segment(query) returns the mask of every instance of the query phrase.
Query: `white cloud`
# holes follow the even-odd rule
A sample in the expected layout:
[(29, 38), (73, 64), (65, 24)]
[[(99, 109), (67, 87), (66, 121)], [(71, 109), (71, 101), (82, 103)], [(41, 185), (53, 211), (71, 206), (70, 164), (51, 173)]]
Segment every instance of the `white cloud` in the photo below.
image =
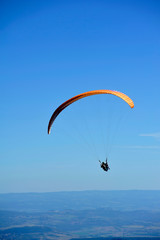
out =
[(141, 149), (160, 149), (160, 146), (145, 146), (141, 145), (139, 146), (128, 146), (128, 148)]
[(148, 137), (152, 137), (158, 139), (160, 139), (160, 132), (155, 132), (157, 133), (144, 134), (140, 134), (140, 136)]
[(136, 149), (160, 149), (160, 146), (158, 146), (154, 145), (156, 146), (148, 145), (144, 146), (146, 145), (134, 145), (132, 146), (120, 146), (118, 147), (123, 148)]

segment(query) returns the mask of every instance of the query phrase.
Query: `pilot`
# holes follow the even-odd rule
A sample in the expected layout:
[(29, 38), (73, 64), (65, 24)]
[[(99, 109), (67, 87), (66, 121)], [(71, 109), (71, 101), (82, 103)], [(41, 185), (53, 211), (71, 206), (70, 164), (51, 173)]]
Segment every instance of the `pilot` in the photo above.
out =
[(101, 168), (105, 171), (108, 171), (110, 169), (107, 161), (107, 157), (106, 159), (106, 162), (102, 162), (99, 160)]

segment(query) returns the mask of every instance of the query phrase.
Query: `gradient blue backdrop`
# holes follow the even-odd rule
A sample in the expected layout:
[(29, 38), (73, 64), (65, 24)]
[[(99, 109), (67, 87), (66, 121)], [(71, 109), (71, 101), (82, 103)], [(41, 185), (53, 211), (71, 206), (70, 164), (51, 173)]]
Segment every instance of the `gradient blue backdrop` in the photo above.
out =
[[(0, 2), (0, 78), (1, 88), (0, 101), (1, 111), (0, 124), (1, 128), (0, 141), (1, 148), (0, 155), (0, 192), (34, 192), (71, 190), (102, 189), (160, 189), (160, 110), (159, 106), (160, 100), (160, 5), (158, 0), (104, 1), (48, 1), (12, 1), (8, 0)], [(97, 158), (77, 132), (81, 131), (84, 137), (89, 136), (83, 128), (83, 114), (89, 116), (87, 120), (90, 126), (100, 119), (99, 108), (106, 116), (108, 112), (104, 97), (93, 98), (89, 100), (74, 104), (73, 108), (67, 109), (57, 120), (55, 127), (50, 136), (47, 135), (47, 127), (50, 116), (57, 106), (69, 98), (77, 94), (94, 89), (114, 89), (125, 93), (131, 97), (136, 105), (132, 111), (123, 103), (118, 103), (127, 114), (127, 119), (121, 128), (116, 142), (110, 158), (111, 171), (106, 175), (99, 167)], [(76, 131), (73, 125), (80, 126)], [(97, 140), (98, 125), (95, 135)], [(96, 146), (103, 144), (99, 141)]]

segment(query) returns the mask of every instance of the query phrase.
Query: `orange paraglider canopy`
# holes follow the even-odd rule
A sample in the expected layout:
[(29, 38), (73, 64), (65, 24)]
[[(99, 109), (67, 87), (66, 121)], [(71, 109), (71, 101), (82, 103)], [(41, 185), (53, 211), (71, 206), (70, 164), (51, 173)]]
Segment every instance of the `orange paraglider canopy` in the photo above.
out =
[(132, 108), (134, 107), (134, 104), (132, 100), (128, 96), (123, 93), (117, 91), (111, 90), (92, 90), (94, 91), (90, 91), (83, 93), (82, 93), (71, 98), (60, 105), (54, 112), (50, 119), (48, 126), (48, 134), (50, 134), (51, 128), (53, 123), (56, 118), (60, 113), (62, 111), (71, 104), (80, 99), (86, 97), (93, 95), (100, 94), (111, 94), (116, 96), (122, 99)]

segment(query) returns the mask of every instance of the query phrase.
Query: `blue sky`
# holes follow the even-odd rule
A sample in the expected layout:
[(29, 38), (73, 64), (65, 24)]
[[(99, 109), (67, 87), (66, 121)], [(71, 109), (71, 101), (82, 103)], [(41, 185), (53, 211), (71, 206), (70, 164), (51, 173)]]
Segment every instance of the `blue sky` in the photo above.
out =
[[(108, 190), (115, 189), (160, 189), (160, 112), (159, 108), (160, 96), (159, 92), (160, 86), (160, 5), (158, 1), (124, 1), (100, 1), (16, 1), (9, 0), (0, 2), (0, 41), (1, 115), (0, 122), (1, 127), (0, 142), (1, 146), (0, 157), (0, 192), (37, 192), (98, 189)], [(83, 92), (96, 89), (111, 89), (123, 92), (132, 98), (135, 104), (135, 108), (131, 110), (125, 103), (112, 96), (97, 96), (82, 100), (65, 110), (57, 119), (50, 135), (46, 135), (48, 122), (53, 112), (62, 102), (75, 95)], [(99, 168), (98, 159), (104, 160), (106, 154), (102, 150), (104, 144), (112, 146), (112, 150), (109, 154), (109, 162), (111, 169), (107, 175)], [(110, 143), (107, 139), (108, 135), (114, 138)], [(119, 119), (123, 119), (122, 124), (119, 124)], [(114, 132), (117, 132), (115, 139)]]

